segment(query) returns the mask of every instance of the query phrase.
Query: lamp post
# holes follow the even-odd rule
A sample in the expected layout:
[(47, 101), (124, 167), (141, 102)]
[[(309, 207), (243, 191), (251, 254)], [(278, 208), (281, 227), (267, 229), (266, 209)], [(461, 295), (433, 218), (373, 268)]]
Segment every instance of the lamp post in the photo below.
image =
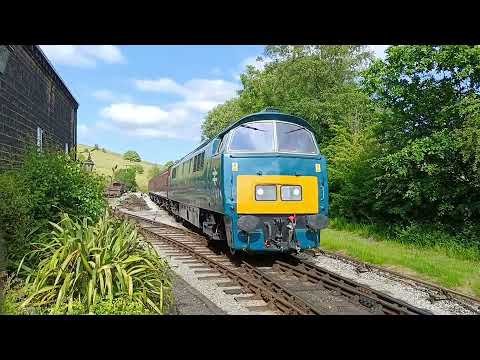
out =
[(91, 155), (89, 151), (88, 155), (88, 159), (83, 163), (84, 167), (87, 172), (92, 172), (93, 170), (94, 165), (95, 165), (92, 159), (91, 160)]

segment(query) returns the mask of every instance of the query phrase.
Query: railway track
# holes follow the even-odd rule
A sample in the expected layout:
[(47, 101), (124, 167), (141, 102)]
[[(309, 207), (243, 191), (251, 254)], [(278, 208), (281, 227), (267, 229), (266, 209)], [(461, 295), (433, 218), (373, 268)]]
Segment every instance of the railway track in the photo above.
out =
[(428, 299), (432, 304), (438, 301), (453, 300), (467, 310), (475, 314), (480, 314), (480, 299), (470, 296), (454, 290), (448, 289), (426, 281), (422, 280), (382, 267), (371, 264), (364, 263), (356, 259), (346, 255), (336, 253), (322, 249), (317, 249), (314, 251), (309, 251), (313, 257), (320, 255), (325, 256), (332, 259), (339, 260), (343, 262), (354, 266), (360, 273), (372, 271), (378, 273), (386, 277), (409, 285), (413, 285), (417, 287), (423, 287), (429, 291), (429, 295)]
[(174, 256), (195, 269), (206, 278), (228, 279), (221, 284), (228, 286), (235, 285), (241, 287), (240, 291), (236, 290), (232, 293), (247, 294), (242, 300), (262, 300), (265, 304), (262, 308), (268, 308), (274, 313), (292, 315), (355, 314), (421, 315), (427, 315), (432, 313), (416, 307), (321, 268), (297, 255), (285, 255), (277, 257), (233, 257), (218, 247), (212, 247), (206, 238), (194, 232), (167, 225), (141, 216), (116, 210), (114, 215), (136, 222), (140, 233), (156, 247), (168, 255)]

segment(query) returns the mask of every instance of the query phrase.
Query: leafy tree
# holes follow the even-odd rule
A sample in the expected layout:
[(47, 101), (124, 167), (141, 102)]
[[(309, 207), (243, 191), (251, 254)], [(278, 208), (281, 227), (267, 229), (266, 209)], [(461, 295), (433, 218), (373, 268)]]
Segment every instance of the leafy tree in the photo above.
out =
[(136, 191), (138, 187), (137, 183), (136, 182), (136, 169), (133, 167), (127, 167), (129, 168), (120, 169), (115, 172), (114, 180), (122, 182), (125, 186), (127, 191)]
[(164, 166), (166, 168), (171, 167), (169, 166), (173, 165), (174, 162), (173, 161), (169, 161), (165, 163)]
[(143, 174), (144, 173), (144, 169), (142, 165), (138, 164), (133, 166), (135, 167), (133, 168), (135, 168), (137, 173), (139, 174)]
[(327, 157), (329, 166), (329, 190), (331, 194), (331, 211), (334, 216), (340, 216), (355, 221), (372, 220), (375, 213), (375, 196), (374, 192), (378, 170), (372, 167), (379, 154), (379, 145), (375, 135), (375, 127), (368, 121), (354, 117), (342, 126), (338, 125), (333, 127), (334, 136), (324, 151), (324, 155)]
[[(250, 65), (241, 77), (243, 89), (240, 93), (239, 97), (217, 107), (209, 113), (202, 127), (204, 137), (208, 138), (213, 136), (226, 126), (246, 114), (259, 111), (269, 106), (274, 106), (285, 112), (305, 118), (317, 132), (317, 139), (321, 146), (326, 145), (330, 139), (334, 136), (333, 125), (338, 125), (346, 118), (351, 115), (352, 109), (351, 103), (369, 102), (362, 92), (358, 91), (357, 78), (360, 70), (364, 68), (370, 58), (371, 54), (363, 46), (323, 46), (270, 46), (265, 48), (265, 55), (267, 62), (264, 70), (258, 70)], [(355, 112), (362, 111), (362, 107), (355, 107)]]
[(139, 155), (136, 151), (130, 150), (126, 152), (125, 153), (123, 156), (124, 159), (127, 160), (135, 162), (140, 162), (141, 160), (140, 156)]
[(99, 150), (100, 149), (98, 144), (95, 144), (94, 147), (95, 150)]
[(232, 123), (240, 119), (243, 115), (247, 115), (247, 113), (241, 109), (239, 97), (229, 100), (222, 104), (218, 105), (210, 111), (208, 113), (206, 119), (202, 124), (202, 135), (203, 139), (212, 138), (215, 136)]
[(480, 218), (480, 195), (478, 177), (478, 143), (480, 107), (478, 92), (480, 85), (480, 46), (396, 46), (388, 49), (386, 60), (376, 60), (366, 72), (363, 84), (366, 91), (377, 103), (387, 109), (380, 118), (377, 136), (381, 144), (382, 155), (375, 165), (381, 172), (376, 187), (377, 206), (388, 221), (412, 221), (433, 222), (462, 226)]

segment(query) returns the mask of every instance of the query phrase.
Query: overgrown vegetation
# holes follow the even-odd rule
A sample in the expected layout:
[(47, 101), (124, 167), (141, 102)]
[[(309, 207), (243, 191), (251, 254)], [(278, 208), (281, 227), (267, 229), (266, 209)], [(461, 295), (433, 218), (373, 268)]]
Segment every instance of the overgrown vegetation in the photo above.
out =
[(134, 167), (130, 167), (123, 169), (119, 169), (115, 171), (114, 180), (116, 180), (122, 182), (125, 186), (127, 191), (136, 191), (138, 186), (137, 187), (136, 178), (136, 168)]
[(9, 276), (0, 296), (4, 301), (3, 312), (14, 314), (166, 314), (173, 301), (170, 279), (170, 271), (165, 261), (158, 257), (151, 245), (141, 239), (132, 224), (114, 219), (106, 213), (106, 202), (103, 197), (106, 182), (104, 178), (85, 171), (81, 163), (60, 152), (51, 151), (39, 152), (34, 149), (28, 151), (21, 168), (0, 174), (0, 220), (6, 241)]
[(136, 173), (141, 174), (145, 173), (144, 172), (144, 168), (140, 165), (138, 164), (134, 166), (134, 167), (136, 171)]
[(91, 313), (102, 313), (112, 307), (119, 311), (130, 306), (132, 310), (144, 309), (148, 312), (163, 314), (173, 302), (170, 279), (170, 271), (167, 263), (158, 256), (150, 244), (140, 239), (134, 227), (128, 222), (116, 220), (106, 214), (96, 223), (87, 218), (77, 221), (64, 214), (60, 223), (50, 223), (53, 230), (44, 234), (33, 244), (34, 248), (26, 257), (37, 257), (41, 259), (37, 269), (28, 276), (22, 292), (17, 300), (23, 299), (17, 308), (21, 311), (43, 313), (46, 308), (51, 313), (75, 313), (79, 308)]
[(262, 71), (250, 66), (241, 77), (243, 87), (238, 96), (211, 110), (202, 126), (204, 138), (211, 138), (241, 116), (272, 106), (306, 119), (317, 132), (317, 140), (329, 163), (329, 178), (331, 194), (331, 217), (344, 217), (349, 223), (369, 225), (380, 235), (388, 234), (389, 239), (424, 247), (442, 246), (447, 249), (462, 248), (469, 254), (479, 254), (480, 246), (480, 135), (480, 46), (395, 46), (388, 48), (385, 60), (374, 59), (364, 46), (322, 46), (266, 46), (265, 53), (266, 66)]
[[(33, 149), (25, 154), (23, 164), (19, 169), (5, 172), (0, 174), (0, 222), (5, 233), (5, 238), (7, 253), (7, 263), (9, 271), (15, 269), (20, 260), (29, 249), (30, 242), (36, 235), (47, 227), (49, 221), (59, 221), (61, 212), (78, 217), (88, 217), (95, 221), (102, 215), (106, 207), (106, 203), (103, 196), (105, 185), (105, 180), (98, 176), (87, 173), (79, 162), (60, 152), (49, 151), (39, 152)], [(26, 262), (24, 266), (35, 266), (35, 263)]]

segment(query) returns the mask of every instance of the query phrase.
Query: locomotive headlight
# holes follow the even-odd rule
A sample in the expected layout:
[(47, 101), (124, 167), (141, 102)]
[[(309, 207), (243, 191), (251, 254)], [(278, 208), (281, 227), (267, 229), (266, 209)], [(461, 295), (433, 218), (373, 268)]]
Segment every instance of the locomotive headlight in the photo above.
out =
[(281, 199), (287, 201), (298, 201), (302, 200), (302, 190), (301, 186), (282, 186), (281, 189)]
[(258, 201), (275, 201), (276, 199), (276, 186), (274, 185), (257, 185), (255, 189), (255, 199)]

